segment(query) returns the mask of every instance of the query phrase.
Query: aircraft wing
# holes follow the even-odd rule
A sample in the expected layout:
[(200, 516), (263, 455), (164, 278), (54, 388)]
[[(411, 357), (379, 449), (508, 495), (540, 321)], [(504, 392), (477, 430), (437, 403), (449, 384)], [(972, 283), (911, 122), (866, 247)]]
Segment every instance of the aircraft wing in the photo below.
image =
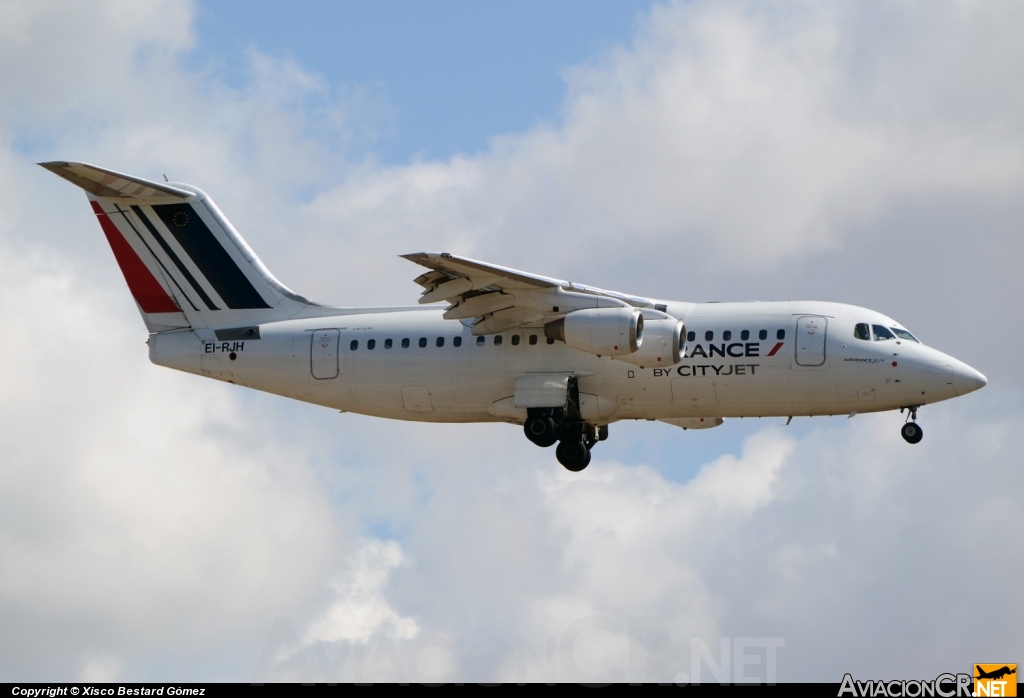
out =
[(445, 301), (450, 304), (444, 315), (446, 319), (472, 320), (473, 335), (491, 334), (522, 326), (539, 326), (577, 310), (588, 308), (634, 307), (655, 309), (655, 303), (648, 299), (512, 269), (446, 253), (415, 253), (401, 256), (430, 270), (414, 280), (425, 289), (419, 300), (421, 304)]

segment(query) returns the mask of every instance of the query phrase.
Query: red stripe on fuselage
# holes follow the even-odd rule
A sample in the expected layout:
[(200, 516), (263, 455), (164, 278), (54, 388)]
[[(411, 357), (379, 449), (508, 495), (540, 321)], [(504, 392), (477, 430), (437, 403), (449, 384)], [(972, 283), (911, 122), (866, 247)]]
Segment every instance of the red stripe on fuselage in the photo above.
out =
[(99, 220), (100, 224), (133, 296), (145, 313), (157, 313), (180, 312), (180, 308), (166, 292), (97, 202), (91, 201), (91, 205)]
[(781, 347), (783, 346), (784, 342), (778, 342), (767, 355), (769, 357), (774, 356)]

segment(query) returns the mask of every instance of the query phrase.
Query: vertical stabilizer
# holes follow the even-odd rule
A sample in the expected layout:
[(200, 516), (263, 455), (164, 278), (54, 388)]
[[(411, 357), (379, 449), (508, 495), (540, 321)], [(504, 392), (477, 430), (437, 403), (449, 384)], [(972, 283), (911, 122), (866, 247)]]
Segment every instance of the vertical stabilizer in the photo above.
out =
[(310, 314), (319, 314), (319, 306), (290, 291), (271, 274), (207, 195), (199, 189), (187, 184), (153, 182), (81, 163), (51, 162), (40, 165), (85, 190), (98, 220), (150, 332), (187, 328), (214, 328), (239, 327)]

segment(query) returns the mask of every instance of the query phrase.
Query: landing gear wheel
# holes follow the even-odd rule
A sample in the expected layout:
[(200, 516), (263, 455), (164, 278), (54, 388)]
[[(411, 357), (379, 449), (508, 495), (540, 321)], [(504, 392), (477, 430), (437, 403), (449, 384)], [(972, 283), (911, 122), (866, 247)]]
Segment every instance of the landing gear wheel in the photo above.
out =
[(923, 439), (923, 431), (920, 426), (913, 422), (907, 422), (901, 429), (901, 435), (909, 444), (917, 444)]
[(530, 441), (539, 446), (544, 448), (552, 446), (557, 440), (557, 433), (553, 418), (545, 416), (541, 417), (529, 417), (524, 424), (524, 430), (525, 434)]
[(581, 471), (589, 465), (591, 458), (590, 451), (583, 441), (566, 439), (560, 442), (556, 450), (556, 456), (559, 462), (568, 470), (573, 472), (577, 472)]

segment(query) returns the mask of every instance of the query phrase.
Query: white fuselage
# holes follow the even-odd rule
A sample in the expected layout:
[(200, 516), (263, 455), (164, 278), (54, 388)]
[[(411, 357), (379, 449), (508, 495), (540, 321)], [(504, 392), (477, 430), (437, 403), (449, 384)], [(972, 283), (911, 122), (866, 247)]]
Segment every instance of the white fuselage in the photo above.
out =
[(317, 318), (264, 323), (259, 326), (259, 339), (218, 340), (213, 330), (183, 330), (150, 335), (150, 357), (154, 363), (341, 410), (394, 419), (440, 422), (524, 421), (527, 413), (512, 400), (517, 378), (533, 373), (572, 374), (578, 381), (582, 417), (594, 425), (625, 419), (823, 415), (881, 411), (926, 404), (962, 395), (984, 385), (985, 377), (967, 365), (928, 346), (907, 339), (865, 340), (854, 336), (856, 323), (901, 327), (890, 318), (859, 306), (820, 302), (669, 303), (666, 312), (685, 321), (689, 335), (683, 360), (672, 366), (640, 366), (576, 350), (546, 338), (543, 327), (527, 327), (476, 338), (462, 322), (442, 319), (443, 308), (363, 309)]

